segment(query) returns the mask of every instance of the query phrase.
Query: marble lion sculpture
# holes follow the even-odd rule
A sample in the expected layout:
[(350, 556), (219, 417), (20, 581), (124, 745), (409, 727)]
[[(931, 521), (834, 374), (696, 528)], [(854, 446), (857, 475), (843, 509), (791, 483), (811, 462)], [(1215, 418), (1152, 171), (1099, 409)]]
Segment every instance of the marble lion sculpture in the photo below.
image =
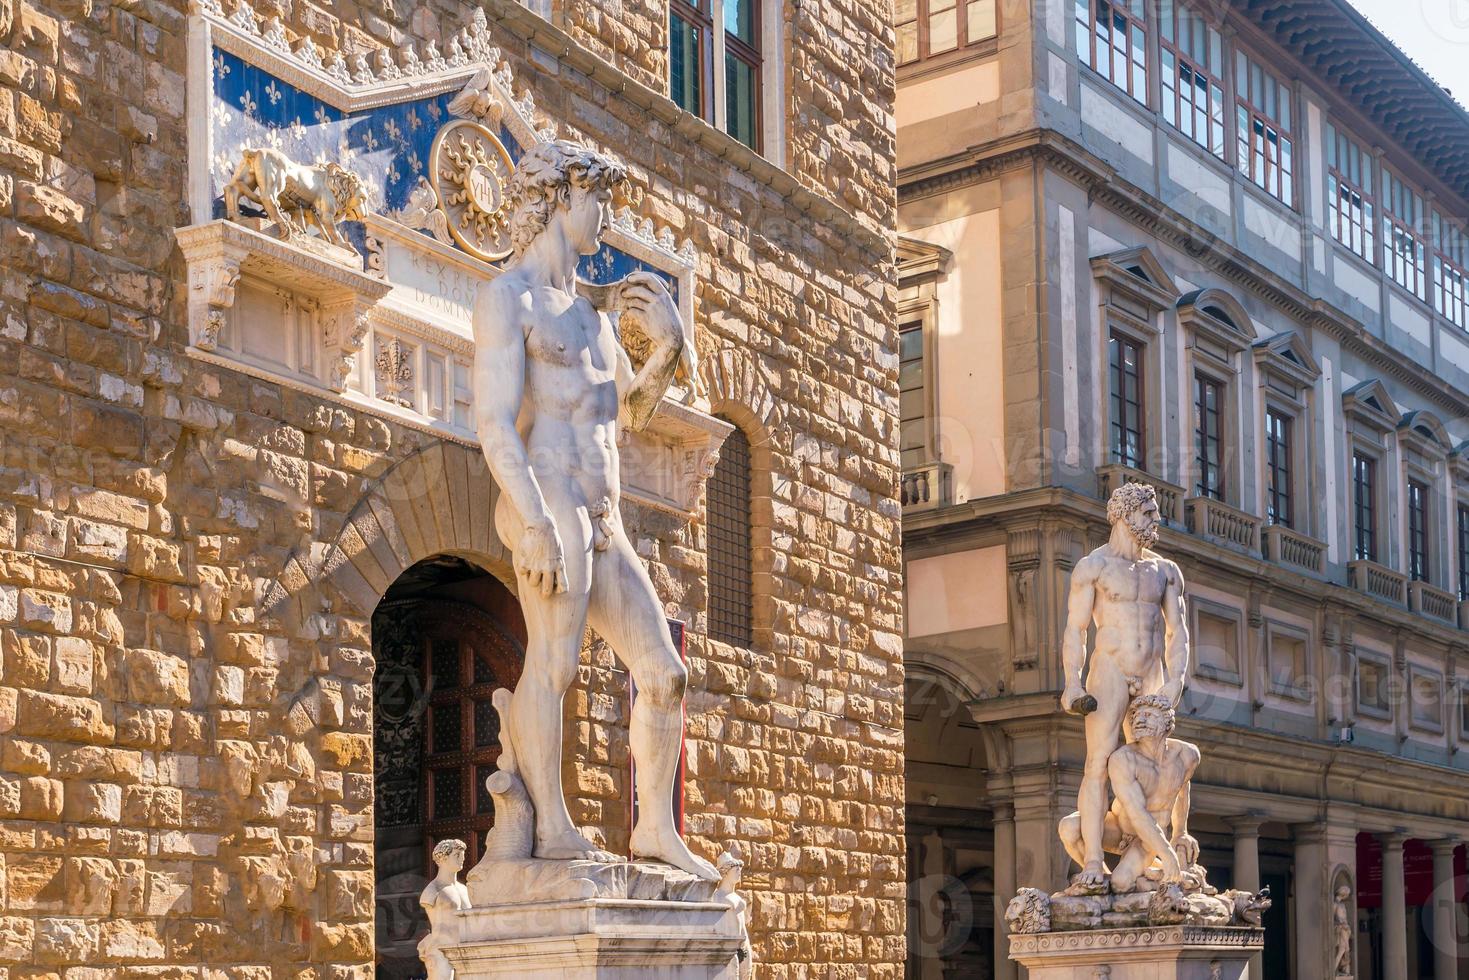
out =
[(342, 221), (363, 220), (365, 205), (363, 183), (358, 175), (334, 162), (310, 166), (295, 163), (280, 151), (272, 148), (246, 148), (232, 178), (223, 191), (227, 216), (233, 221), (240, 221), (240, 201), (246, 200), (260, 207), (277, 226), (282, 239), (305, 231), (313, 224), (327, 242), (356, 251), (337, 226)]
[(1005, 918), (1012, 934), (1031, 934), (1049, 932), (1051, 928), (1051, 898), (1038, 888), (1022, 887), (1010, 902), (1005, 913)]

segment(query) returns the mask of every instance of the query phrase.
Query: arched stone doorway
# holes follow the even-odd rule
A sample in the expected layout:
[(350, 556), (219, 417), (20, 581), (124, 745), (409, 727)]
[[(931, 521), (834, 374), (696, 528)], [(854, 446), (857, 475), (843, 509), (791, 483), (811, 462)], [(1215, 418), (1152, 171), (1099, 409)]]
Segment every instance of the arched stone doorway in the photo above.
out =
[(479, 859), (485, 832), (493, 824), (493, 805), (483, 785), (500, 756), (499, 721), (490, 700), (496, 687), (513, 688), (523, 666), (525, 630), (517, 601), (496, 578), (462, 558), (442, 554), (418, 562), (399, 574), (373, 613), (374, 797), (377, 977), (381, 980), (404, 980), (424, 976), (415, 946), (428, 927), (417, 898), (434, 871), (429, 854), (440, 839), (459, 838), (468, 844), (467, 867)]

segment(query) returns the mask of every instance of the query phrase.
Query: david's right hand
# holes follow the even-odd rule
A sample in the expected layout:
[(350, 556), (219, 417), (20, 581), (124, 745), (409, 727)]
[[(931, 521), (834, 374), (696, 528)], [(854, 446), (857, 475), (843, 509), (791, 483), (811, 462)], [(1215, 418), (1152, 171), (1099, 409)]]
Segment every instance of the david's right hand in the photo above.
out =
[(563, 546), (554, 522), (549, 520), (529, 524), (521, 536), (514, 553), (514, 567), (525, 588), (537, 589), (544, 598), (566, 590), (567, 585)]

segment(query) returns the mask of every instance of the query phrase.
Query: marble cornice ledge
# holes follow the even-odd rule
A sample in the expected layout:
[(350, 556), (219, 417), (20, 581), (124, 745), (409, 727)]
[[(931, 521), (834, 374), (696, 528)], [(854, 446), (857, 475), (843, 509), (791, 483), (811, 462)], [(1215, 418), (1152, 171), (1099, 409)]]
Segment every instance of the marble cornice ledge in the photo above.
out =
[[(1403, 629), (1446, 650), (1462, 648), (1469, 640), (1464, 630), (1377, 599), (1346, 584), (1292, 571), (1289, 567), (1223, 547), (1180, 529), (1165, 526), (1160, 533), (1165, 546), (1176, 558), (1197, 563), (1228, 574), (1261, 580), (1270, 588), (1312, 605), (1328, 605), (1345, 614), (1369, 617), (1388, 626)], [(904, 551), (910, 558), (991, 544), (1012, 525), (1032, 518), (1038, 513), (1050, 519), (1072, 520), (1091, 525), (1101, 535), (1105, 528), (1105, 501), (1063, 487), (1049, 486), (998, 495), (904, 516)]]
[(514, 0), (483, 0), (483, 7), (491, 14), (496, 26), (553, 55), (573, 69), (582, 72), (670, 127), (677, 133), (691, 139), (788, 200), (791, 207), (832, 227), (841, 237), (857, 245), (863, 257), (878, 256), (886, 264), (890, 264), (895, 242), (893, 233), (869, 223), (811, 189), (786, 170), (774, 164), (745, 145), (678, 106), (671, 99), (633, 79), (585, 47), (568, 34)]
[(1115, 209), (1144, 229), (1217, 270), (1221, 275), (1336, 339), (1346, 348), (1431, 401), (1436, 406), (1457, 416), (1469, 415), (1469, 393), (1461, 392), (1430, 372), (1400, 357), (1387, 343), (1369, 333), (1360, 321), (1280, 276), (1254, 258), (1119, 176), (1116, 170), (1066, 135), (1044, 128), (1034, 128), (937, 161), (909, 167), (898, 173), (899, 202), (964, 186), (1039, 160), (1078, 182), (1097, 201)]

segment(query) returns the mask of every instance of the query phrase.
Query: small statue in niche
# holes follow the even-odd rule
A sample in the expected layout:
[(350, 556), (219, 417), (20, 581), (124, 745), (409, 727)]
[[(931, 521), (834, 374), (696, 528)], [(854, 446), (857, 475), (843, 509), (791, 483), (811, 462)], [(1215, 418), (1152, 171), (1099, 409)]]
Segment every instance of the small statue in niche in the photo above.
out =
[(1351, 887), (1344, 883), (1336, 888), (1333, 910), (1333, 928), (1335, 940), (1335, 955), (1334, 976), (1340, 978), (1353, 976), (1352, 944), (1354, 931), (1350, 909)]
[(365, 194), (362, 180), (358, 175), (334, 162), (313, 166), (297, 164), (280, 151), (272, 148), (246, 148), (232, 178), (223, 191), (226, 214), (230, 221), (241, 222), (240, 204), (243, 199), (260, 208), (276, 226), (279, 237), (286, 239), (304, 235), (313, 225), (324, 240), (356, 254), (356, 250), (337, 227), (342, 221), (362, 221), (365, 211)]
[(464, 842), (456, 839), (439, 841), (432, 853), (432, 858), (439, 869), (436, 877), (426, 886), (419, 900), (429, 919), (430, 931), (418, 944), (418, 952), (427, 970), (428, 980), (452, 980), (455, 972), (442, 951), (442, 947), (452, 945), (457, 938), (449, 922), (453, 914), (472, 907), (467, 887), (458, 880), (458, 873), (464, 864), (467, 848)]

